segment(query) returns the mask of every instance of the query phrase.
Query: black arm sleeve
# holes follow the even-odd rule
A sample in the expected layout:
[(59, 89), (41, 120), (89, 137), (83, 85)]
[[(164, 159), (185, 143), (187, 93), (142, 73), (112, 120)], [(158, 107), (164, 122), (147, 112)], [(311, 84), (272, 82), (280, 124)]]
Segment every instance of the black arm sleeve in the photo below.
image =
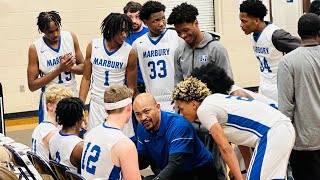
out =
[(282, 29), (281, 29), (274, 31), (274, 33), (272, 35), (272, 42), (276, 49), (279, 51), (283, 52), (288, 53), (293, 50), (300, 46), (301, 46), (301, 42), (300, 38), (293, 36), (288, 32)]
[(151, 163), (150, 158), (149, 158), (146, 156), (142, 154), (138, 154), (139, 169), (141, 170), (147, 168), (150, 164), (151, 166)]
[(176, 153), (169, 155), (168, 165), (152, 180), (167, 180), (171, 178), (173, 174), (179, 173), (183, 168), (184, 161), (187, 154), (183, 153)]

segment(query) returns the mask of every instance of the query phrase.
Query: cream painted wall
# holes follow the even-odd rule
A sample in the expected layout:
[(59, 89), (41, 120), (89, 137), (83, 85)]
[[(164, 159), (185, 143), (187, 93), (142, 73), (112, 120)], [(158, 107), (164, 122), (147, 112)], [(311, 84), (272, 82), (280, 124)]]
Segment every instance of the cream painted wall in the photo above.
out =
[(273, 16), (273, 22), (279, 27), (289, 32), (293, 35), (298, 36), (297, 29), (298, 20), (303, 13), (303, 11), (302, 13), (303, 7), (302, 0), (296, 0), (291, 3), (287, 2), (287, 0), (273, 0), (272, 2)]
[[(100, 24), (105, 17), (111, 12), (123, 12), (122, 8), (129, 1), (125, 0), (116, 0), (118, 1), (108, 0), (80, 1), (75, 0), (61, 1), (37, 0), (33, 1), (23, 0), (0, 0), (0, 37), (1, 41), (0, 48), (0, 55), (1, 59), (0, 70), (0, 82), (2, 83), (4, 96), (4, 113), (10, 113), (37, 110), (39, 101), (39, 90), (35, 92), (30, 92), (27, 83), (27, 77), (28, 49), (31, 44), (42, 35), (38, 33), (36, 22), (36, 18), (41, 11), (46, 11), (55, 10), (59, 12), (62, 19), (62, 30), (73, 31), (77, 35), (83, 55), (85, 56), (85, 49), (90, 40), (100, 36)], [(79, 86), (82, 76), (77, 76), (76, 78)], [(24, 86), (25, 92), (20, 92), (20, 86)]]
[[(27, 77), (26, 73), (28, 60), (28, 48), (36, 39), (43, 36), (37, 32), (36, 18), (41, 11), (55, 10), (59, 12), (62, 18), (62, 30), (73, 31), (78, 37), (82, 53), (85, 57), (85, 50), (87, 45), (90, 40), (96, 37), (100, 37), (100, 22), (111, 12), (122, 12), (122, 8), (129, 0), (119, 0), (115, 1), (111, 0), (80, 1), (72, 0), (65, 1), (57, 0), (59, 1), (39, 0), (32, 1), (24, 0), (0, 0), (0, 37), (2, 42), (0, 45), (0, 55), (1, 59), (0, 70), (0, 80), (4, 89), (4, 97), (5, 113), (10, 113), (37, 110), (39, 101), (39, 91), (34, 92), (30, 92), (27, 85)], [(257, 60), (254, 57), (251, 45), (251, 36), (244, 35), (239, 26), (238, 13), (238, 0), (215, 0), (216, 24), (216, 30), (221, 36), (221, 41), (228, 50), (234, 74), (234, 78), (237, 84), (244, 87), (257, 86), (259, 81), (259, 72)], [(82, 76), (76, 76), (79, 86)], [(20, 93), (20, 86), (24, 87), (25, 91)], [(282, 14), (283, 10), (279, 10), (278, 14)], [(147, 0), (137, 0), (142, 3)], [(287, 18), (282, 21), (289, 20)]]
[(244, 34), (240, 27), (239, 14), (239, 6), (238, 1), (234, 0), (223, 0), (219, 1), (216, 1), (216, 21), (217, 31), (221, 36), (221, 40), (224, 46), (227, 48), (233, 71), (235, 83), (240, 86), (245, 87), (258, 86), (259, 78), (259, 69), (258, 62), (255, 57), (252, 48), (251, 41), (251, 37)]

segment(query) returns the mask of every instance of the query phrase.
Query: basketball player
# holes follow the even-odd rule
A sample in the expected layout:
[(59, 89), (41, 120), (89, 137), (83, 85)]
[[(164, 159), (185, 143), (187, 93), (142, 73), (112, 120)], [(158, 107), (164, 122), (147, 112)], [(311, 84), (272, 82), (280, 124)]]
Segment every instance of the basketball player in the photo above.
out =
[(49, 142), (52, 136), (56, 134), (58, 130), (57, 126), (58, 124), (55, 118), (55, 112), (57, 104), (61, 99), (69, 97), (72, 97), (73, 95), (72, 91), (64, 86), (59, 84), (53, 84), (47, 88), (45, 93), (47, 112), (45, 119), (45, 120), (40, 123), (34, 130), (32, 134), (32, 152), (33, 152), (41, 157), (46, 161), (49, 162)]
[(175, 101), (175, 105), (179, 108), (180, 112), (188, 121), (193, 122), (198, 118), (204, 127), (209, 130), (212, 136), (219, 147), (223, 157), (236, 179), (242, 179), (237, 159), (232, 147), (229, 142), (239, 145), (255, 148), (248, 170), (247, 179), (285, 179), (288, 161), (295, 139), (295, 132), (290, 119), (274, 108), (270, 106), (255, 100), (237, 96), (225, 95), (214, 92), (213, 96), (204, 83), (194, 77), (190, 77), (177, 85), (173, 93), (173, 98)]
[(131, 120), (132, 110), (132, 101), (133, 91), (125, 86), (109, 86), (106, 90), (104, 96), (105, 108), (108, 114), (107, 121), (91, 130), (87, 135), (85, 141), (81, 164), (81, 174), (87, 179), (94, 179), (98, 178), (105, 179), (129, 179), (136, 180), (141, 179), (138, 164), (138, 157), (135, 145), (129, 138), (124, 135), (122, 131), (126, 123)]
[(149, 32), (145, 34), (136, 40), (133, 44), (133, 49), (137, 52), (142, 75), (145, 83), (146, 91), (152, 94), (160, 105), (162, 110), (174, 112), (173, 107), (171, 103), (172, 99), (171, 95), (173, 90), (174, 84), (174, 55), (175, 51), (179, 44), (179, 40), (181, 43), (182, 41), (174, 30), (166, 29), (166, 21), (164, 13), (165, 9), (165, 6), (159, 2), (155, 1), (148, 1), (144, 3), (140, 12), (140, 18), (148, 28)]
[(240, 6), (240, 15), (239, 15), (241, 22), (240, 26), (246, 35), (253, 33), (253, 49), (258, 61), (260, 68), (260, 78), (259, 93), (278, 102), (277, 77), (278, 64), (280, 59), (284, 54), (289, 52), (300, 46), (301, 42), (299, 38), (293, 36), (289, 33), (269, 22), (263, 20), (267, 13), (267, 10), (264, 4), (259, 0), (245, 0)]
[[(101, 25), (101, 32), (104, 37), (93, 39), (87, 46), (84, 72), (81, 83), (80, 90), (80, 98), (85, 101), (90, 87), (91, 96), (89, 113), (88, 128), (89, 131), (96, 126), (104, 122), (107, 116), (104, 106), (104, 93), (107, 88), (112, 85), (124, 85), (126, 79), (128, 87), (136, 92), (137, 74), (136, 68), (137, 56), (134, 52), (129, 44), (124, 41), (132, 30), (132, 21), (127, 15), (118, 13), (110, 13), (103, 21)], [(129, 137), (133, 137), (134, 133), (132, 121), (129, 121), (124, 130), (125, 134)]]
[[(202, 32), (199, 27), (199, 22), (197, 17), (199, 14), (198, 9), (194, 6), (185, 2), (174, 7), (168, 19), (168, 24), (173, 24), (175, 29), (178, 34), (184, 41), (182, 45), (178, 47), (175, 53), (174, 60), (175, 73), (174, 80), (175, 85), (189, 76), (194, 68), (203, 66), (209, 63), (212, 63), (220, 67), (225, 69), (229, 76), (233, 76), (227, 50), (220, 42), (220, 36), (209, 32)], [(212, 154), (214, 157), (214, 161), (218, 174), (220, 180), (228, 180), (227, 169), (222, 157), (219, 149), (207, 130), (199, 125), (193, 127), (195, 127), (199, 137)]]
[(60, 126), (62, 124), (62, 130), (57, 133), (53, 136), (49, 142), (50, 156), (51, 154), (52, 159), (63, 165), (68, 166), (72, 170), (77, 171), (80, 169), (81, 159), (84, 141), (79, 136), (81, 127), (84, 120), (84, 105), (81, 99), (74, 97), (69, 98), (65, 98), (59, 101), (56, 108), (56, 120)]
[[(277, 109), (278, 105), (277, 102), (262, 95), (240, 87), (236, 85), (234, 85), (234, 81), (228, 76), (225, 70), (211, 63), (207, 64), (195, 69), (191, 72), (191, 76), (201, 80), (201, 82), (205, 83), (208, 88), (213, 92), (235, 96), (239, 96), (256, 100), (269, 105)], [(252, 153), (250, 148), (235, 145), (234, 147), (237, 158), (240, 164), (240, 168), (244, 179), (246, 179), (247, 174), (246, 170), (249, 166)], [(243, 158), (242, 154), (247, 157)], [(228, 174), (232, 177), (231, 173)], [(242, 153), (240, 153), (240, 148)], [(246, 160), (246, 162), (243, 161)]]
[(74, 33), (60, 30), (61, 24), (61, 18), (57, 11), (51, 11), (49, 12), (42, 12), (39, 14), (37, 23), (39, 32), (44, 33), (44, 36), (35, 41), (29, 48), (29, 59), (27, 71), (29, 89), (33, 92), (41, 88), (41, 92), (39, 108), (39, 123), (43, 122), (46, 112), (46, 106), (45, 99), (43, 94), (47, 86), (53, 84), (62, 84), (73, 91), (74, 96), (78, 96), (77, 84), (75, 80), (75, 74), (82, 75), (83, 71), (83, 56), (80, 50), (78, 39)]

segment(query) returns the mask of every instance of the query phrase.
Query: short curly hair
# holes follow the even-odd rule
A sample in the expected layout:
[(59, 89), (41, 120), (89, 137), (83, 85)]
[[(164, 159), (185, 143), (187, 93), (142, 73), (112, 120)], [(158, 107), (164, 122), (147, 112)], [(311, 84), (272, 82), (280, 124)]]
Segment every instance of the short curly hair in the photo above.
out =
[(175, 88), (174, 89), (172, 97), (173, 97), (173, 100), (177, 100), (189, 102), (194, 100), (195, 101), (202, 102), (207, 96), (211, 95), (211, 91), (207, 88), (206, 84), (205, 84), (196, 78), (192, 77), (189, 77), (183, 81), (177, 84)]
[(307, 12), (312, 13), (314, 13), (318, 15), (319, 17), (320, 13), (320, 0), (314, 0), (310, 5)]
[(212, 63), (208, 63), (208, 64), (202, 66), (194, 69), (191, 73), (191, 76), (195, 77), (200, 80), (204, 83), (206, 83), (207, 87), (211, 90), (212, 93), (216, 93), (227, 94), (230, 90), (234, 82), (227, 74), (225, 70)]
[(157, 1), (146, 1), (148, 2), (144, 3), (140, 11), (140, 19), (143, 20), (148, 20), (150, 18), (151, 14), (163, 11), (164, 13), (166, 8), (162, 3), (161, 3)]
[(249, 14), (247, 15), (257, 18), (259, 18), (262, 22), (267, 13), (267, 9), (265, 5), (263, 4), (261, 0), (246, 0), (245, 2), (244, 0), (240, 6), (240, 12), (243, 12)]
[(306, 13), (299, 18), (298, 23), (298, 33), (302, 40), (303, 39), (316, 38), (318, 35), (319, 37), (320, 29), (320, 20), (319, 16), (314, 13)]
[(187, 4), (186, 2), (177, 6), (172, 9), (172, 13), (170, 15), (168, 19), (168, 24), (172, 25), (173, 24), (191, 23), (192, 23), (197, 19), (195, 18), (199, 15), (198, 10), (196, 7), (190, 4)]

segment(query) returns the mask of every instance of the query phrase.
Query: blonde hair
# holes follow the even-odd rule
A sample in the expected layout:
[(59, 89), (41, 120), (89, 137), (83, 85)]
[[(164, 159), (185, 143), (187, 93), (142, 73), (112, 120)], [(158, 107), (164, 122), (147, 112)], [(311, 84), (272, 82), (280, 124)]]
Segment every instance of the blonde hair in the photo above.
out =
[[(133, 96), (133, 90), (124, 85), (115, 85), (107, 88), (104, 94), (104, 102), (107, 103), (114, 103), (122, 100)], [(109, 114), (115, 112), (121, 112), (123, 108), (118, 108), (120, 109), (111, 110), (107, 110), (108, 115)]]
[(207, 96), (211, 95), (211, 91), (207, 88), (206, 84), (205, 84), (196, 78), (192, 77), (189, 77), (183, 81), (177, 84), (173, 92), (173, 100), (179, 100), (189, 102), (194, 100), (195, 101), (202, 102)]
[(11, 154), (5, 147), (1, 146), (0, 147), (0, 164), (4, 163), (8, 163), (11, 162)]
[(15, 174), (5, 167), (4, 166), (0, 166), (0, 180), (18, 180), (18, 178)]
[(45, 92), (46, 103), (53, 103), (57, 101), (57, 100), (61, 100), (62, 98), (71, 97), (73, 96), (73, 92), (69, 89), (63, 85), (57, 84), (53, 84), (48, 87)]

